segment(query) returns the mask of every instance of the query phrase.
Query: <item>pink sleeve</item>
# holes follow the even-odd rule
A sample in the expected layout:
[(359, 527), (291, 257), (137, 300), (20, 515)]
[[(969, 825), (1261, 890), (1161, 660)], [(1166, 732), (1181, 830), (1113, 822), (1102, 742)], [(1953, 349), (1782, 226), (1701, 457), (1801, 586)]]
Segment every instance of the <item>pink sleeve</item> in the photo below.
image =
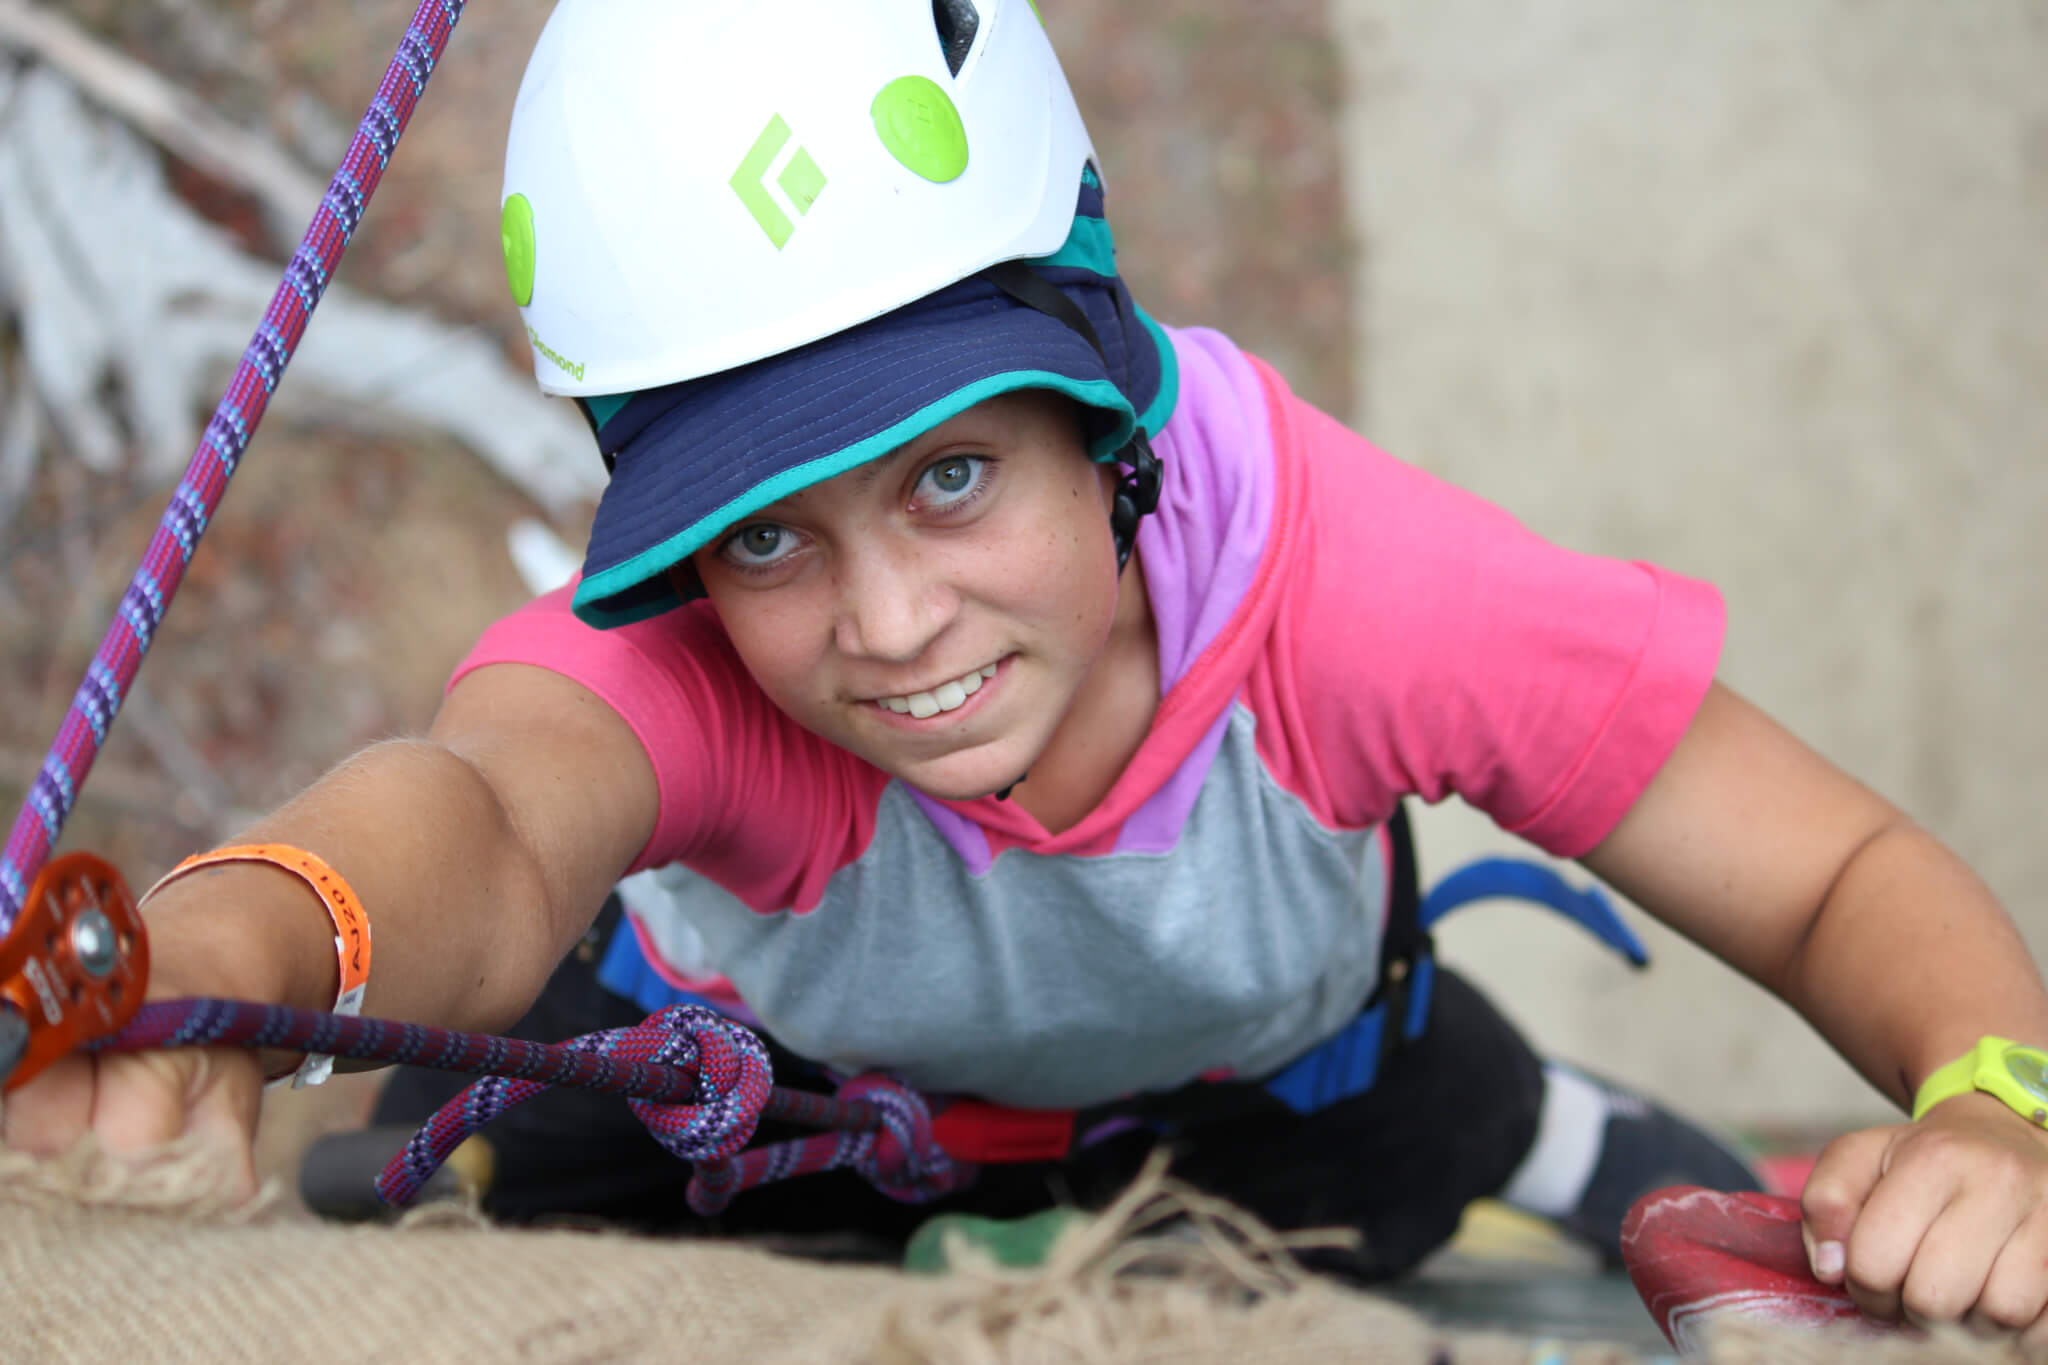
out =
[(1338, 825), (1357, 826), (1382, 818), (1405, 793), (1436, 801), (1455, 792), (1509, 830), (1562, 857), (1583, 855), (1612, 829), (1675, 747), (1713, 679), (1723, 631), (1722, 599), (1712, 586), (1649, 565), (1584, 555), (1546, 543), (1490, 503), (1391, 458), (1333, 420), (1280, 391), (1292, 437), (1281, 457), (1301, 459), (1301, 572), (1288, 584), (1261, 692), (1278, 712), (1294, 786)]
[(624, 719), (643, 745), (655, 773), (660, 804), (655, 830), (630, 870), (683, 862), (719, 882), (758, 911), (812, 907), (835, 869), (858, 855), (872, 833), (876, 775), (788, 721), (756, 687), (707, 606), (692, 606), (621, 629), (597, 630), (578, 621), (569, 610), (571, 586), (542, 596), (491, 626), (456, 670), (450, 683), (487, 664), (513, 662), (548, 668), (590, 689)]

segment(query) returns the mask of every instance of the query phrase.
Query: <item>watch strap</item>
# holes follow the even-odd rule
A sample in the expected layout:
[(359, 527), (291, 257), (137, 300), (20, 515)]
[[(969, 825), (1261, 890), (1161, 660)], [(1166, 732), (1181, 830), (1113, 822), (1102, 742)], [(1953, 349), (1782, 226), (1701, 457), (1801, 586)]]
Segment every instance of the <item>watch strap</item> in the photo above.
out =
[(1957, 1095), (1971, 1092), (1977, 1089), (1975, 1078), (1988, 1043), (1995, 1052), (2011, 1045), (2011, 1040), (1988, 1035), (1982, 1038), (1965, 1054), (1939, 1067), (1923, 1080), (1914, 1097), (1911, 1116), (1916, 1121), (1937, 1104)]

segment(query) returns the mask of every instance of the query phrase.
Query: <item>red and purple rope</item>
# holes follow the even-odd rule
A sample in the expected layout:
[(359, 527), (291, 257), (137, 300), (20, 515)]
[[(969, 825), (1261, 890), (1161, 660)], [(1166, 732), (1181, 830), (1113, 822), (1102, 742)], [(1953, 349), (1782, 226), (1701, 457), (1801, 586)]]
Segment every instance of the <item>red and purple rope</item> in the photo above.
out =
[[(696, 1165), (686, 1196), (699, 1214), (714, 1215), (738, 1192), (767, 1182), (838, 1167), (852, 1167), (884, 1193), (905, 1202), (924, 1202), (961, 1186), (974, 1168), (951, 1160), (933, 1136), (929, 1108), (917, 1093), (886, 1075), (855, 1076), (834, 1097), (775, 1087), (766, 1049), (751, 1030), (699, 1006), (671, 1006), (632, 1028), (602, 1031), (553, 1045), (394, 1021), (219, 999), (190, 999), (145, 1004), (123, 1030), (87, 1044), (89, 1051), (128, 1052), (164, 1047), (231, 1046), (306, 1051), (486, 1076), (435, 1114), (392, 1161), (378, 1182), (379, 1194), (391, 1203), (408, 1203), (461, 1141), (507, 1109), (556, 1084), (621, 1094), (661, 1146)], [(835, 1131), (743, 1152), (763, 1118)]]
[(179, 483), (62, 722), (0, 854), (0, 939), (12, 931), (31, 884), (53, 848), (196, 548), (345, 250), (465, 7), (466, 0), (422, 0), (372, 101)]

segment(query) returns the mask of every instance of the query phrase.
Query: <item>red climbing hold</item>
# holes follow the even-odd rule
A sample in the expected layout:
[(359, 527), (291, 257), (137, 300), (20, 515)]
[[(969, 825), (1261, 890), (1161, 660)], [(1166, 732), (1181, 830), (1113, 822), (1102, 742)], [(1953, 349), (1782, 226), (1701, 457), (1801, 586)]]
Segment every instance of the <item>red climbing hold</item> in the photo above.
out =
[(1689, 1185), (1656, 1190), (1636, 1202), (1622, 1223), (1621, 1250), (1628, 1273), (1654, 1320), (1675, 1348), (1688, 1355), (1701, 1349), (1704, 1329), (1712, 1320), (1732, 1316), (1750, 1317), (1781, 1325), (1818, 1327), (1838, 1323), (1859, 1323), (1876, 1332), (1888, 1327), (1863, 1317), (1844, 1289), (1821, 1282), (1811, 1274), (1800, 1231), (1800, 1206), (1796, 1199), (1756, 1192), (1718, 1192)]

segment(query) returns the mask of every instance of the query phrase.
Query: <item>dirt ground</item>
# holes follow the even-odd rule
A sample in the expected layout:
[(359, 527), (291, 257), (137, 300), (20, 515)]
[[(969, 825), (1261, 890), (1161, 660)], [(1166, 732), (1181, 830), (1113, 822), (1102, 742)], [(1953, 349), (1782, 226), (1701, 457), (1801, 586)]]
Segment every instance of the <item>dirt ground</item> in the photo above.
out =
[[(542, 512), (451, 441), (418, 434), (379, 439), (275, 420), (259, 434), (153, 649), (139, 689), (85, 787), (62, 845), (102, 851), (142, 887), (183, 854), (226, 837), (248, 813), (275, 804), (364, 742), (425, 726), (447, 673), (483, 625), (524, 595), (503, 545), (508, 524)], [(1105, 0), (1039, 0), (1104, 162), (1123, 268), (1138, 298), (1166, 323), (1218, 325), (1277, 364), (1305, 396), (1340, 414), (1350, 411), (1350, 260), (1335, 153), (1339, 76), (1320, 0), (1168, 0), (1140, 6)], [(505, 295), (496, 234), (502, 140), (519, 69), (550, 6), (537, 0), (470, 5), (347, 259), (341, 278), (359, 289), (496, 335), (510, 363), (526, 368), (526, 348)], [(304, 149), (309, 170), (327, 177), (415, 6), (391, 0), (308, 6), (250, 0), (74, 0), (64, 8), (108, 42), (181, 83), (236, 120)], [(0, 718), (0, 797), (18, 805), (162, 508), (169, 485), (90, 477), (61, 450), (47, 450), (31, 503), (0, 531), (0, 665), (15, 703)], [(312, 1132), (358, 1121), (372, 1084), (359, 1077), (273, 1099), (261, 1156), (267, 1170), (288, 1173)], [(174, 179), (190, 202), (275, 260), (292, 244), (264, 240), (251, 204), (234, 189), (173, 164)], [(556, 523), (575, 543), (588, 511)]]

